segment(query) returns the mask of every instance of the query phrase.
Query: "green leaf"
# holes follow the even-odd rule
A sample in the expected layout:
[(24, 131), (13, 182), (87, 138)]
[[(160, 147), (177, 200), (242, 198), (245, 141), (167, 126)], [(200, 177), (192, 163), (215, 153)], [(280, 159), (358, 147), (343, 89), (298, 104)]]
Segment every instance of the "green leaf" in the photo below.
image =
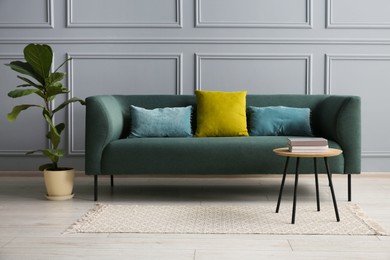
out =
[(34, 154), (35, 153), (41, 151), (39, 150), (36, 150), (32, 151), (26, 152), (26, 155)]
[(18, 116), (22, 111), (27, 109), (31, 107), (34, 107), (43, 108), (42, 106), (31, 104), (27, 104), (25, 105), (21, 105), (15, 106), (11, 112), (9, 113), (8, 113), (7, 117), (8, 121), (12, 122), (15, 121)]
[(47, 169), (55, 169), (55, 163), (46, 163), (48, 164), (44, 164), (40, 166), (39, 165), (39, 170), (42, 171), (43, 171)]
[(48, 99), (50, 97), (55, 96), (59, 94), (64, 94), (69, 93), (69, 91), (61, 85), (62, 86), (52, 86), (47, 89), (47, 95)]
[(29, 84), (22, 84), (15, 87), (19, 88), (32, 86)]
[(53, 162), (57, 162), (58, 161), (58, 157), (60, 157), (64, 156), (64, 151), (60, 149), (43, 149), (42, 152), (45, 156), (51, 157), (57, 160), (53, 160)]
[(49, 134), (49, 138), (51, 142), (53, 148), (57, 148), (61, 140), (60, 134), (58, 132), (56, 127), (55, 127), (53, 122), (49, 116), (45, 114), (45, 118), (50, 127), (50, 130), (48, 134)]
[(36, 89), (15, 89), (17, 90), (10, 91), (8, 94), (8, 96), (12, 98), (16, 98), (29, 95), (40, 91)]
[(42, 111), (42, 114), (46, 121), (46, 115), (49, 119), (50, 121), (52, 116), (52, 115), (49, 110), (45, 107), (44, 107)]
[(37, 74), (44, 79), (48, 78), (50, 71), (53, 57), (53, 53), (51, 47), (47, 45), (37, 44), (28, 44), (24, 49), (24, 56), (26, 60), (32, 67)]
[(63, 132), (65, 128), (65, 124), (63, 123), (61, 123), (55, 126), (55, 130), (51, 129), (53, 128), (51, 126), (50, 129), (46, 136), (51, 142), (53, 146), (53, 148), (57, 148), (58, 146), (61, 142), (61, 136), (62, 130)]
[(57, 108), (53, 110), (53, 113), (55, 113), (59, 111), (68, 105), (68, 104), (78, 102), (82, 105), (85, 105), (86, 104), (84, 100), (74, 97), (74, 98), (69, 99), (64, 102), (57, 107)]
[(18, 75), (17, 77), (22, 80), (29, 84), (29, 86), (32, 86), (37, 88), (41, 90), (43, 89), (43, 86), (41, 85), (39, 85), (30, 80), (29, 79)]
[[(52, 157), (53, 159), (57, 159), (57, 157), (63, 157), (65, 154), (63, 150), (61, 149), (41, 149), (32, 151), (26, 153), (26, 155), (28, 155), (39, 152), (48, 157)], [(54, 162), (58, 162), (58, 160), (51, 160)]]
[(58, 133), (59, 134), (63, 133), (62, 132), (65, 128), (66, 127), (64, 123), (61, 123), (59, 124), (55, 127)]
[(60, 149), (44, 149), (40, 151), (52, 161), (55, 166), (58, 161), (59, 161), (59, 158), (64, 156), (64, 151)]
[(54, 83), (61, 81), (65, 77), (65, 73), (58, 72), (54, 72), (53, 74), (52, 72), (46, 80), (47, 86), (49, 86), (53, 84)]
[(5, 64), (5, 65), (10, 67), (13, 70), (22, 74), (30, 76), (35, 79), (42, 84), (44, 84), (44, 79), (35, 72), (32, 66), (28, 63), (20, 61), (13, 61), (9, 64)]
[(63, 150), (59, 149), (41, 149), (39, 150), (31, 151), (25, 154), (27, 155), (32, 154), (38, 152), (42, 153), (45, 156), (49, 158), (52, 162), (53, 163), (42, 164), (44, 165), (39, 166), (39, 170), (43, 171), (43, 170), (47, 169), (51, 169), (54, 170), (57, 168), (57, 164), (59, 160), (59, 158), (63, 157), (65, 154)]

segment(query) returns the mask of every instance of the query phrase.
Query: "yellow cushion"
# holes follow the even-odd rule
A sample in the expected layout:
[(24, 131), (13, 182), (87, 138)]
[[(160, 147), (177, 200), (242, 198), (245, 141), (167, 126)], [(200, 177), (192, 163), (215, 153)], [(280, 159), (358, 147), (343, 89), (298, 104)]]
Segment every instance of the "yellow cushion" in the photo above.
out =
[(199, 137), (220, 136), (248, 136), (246, 113), (246, 91), (236, 92), (203, 91), (196, 91), (197, 105), (197, 128), (195, 136)]

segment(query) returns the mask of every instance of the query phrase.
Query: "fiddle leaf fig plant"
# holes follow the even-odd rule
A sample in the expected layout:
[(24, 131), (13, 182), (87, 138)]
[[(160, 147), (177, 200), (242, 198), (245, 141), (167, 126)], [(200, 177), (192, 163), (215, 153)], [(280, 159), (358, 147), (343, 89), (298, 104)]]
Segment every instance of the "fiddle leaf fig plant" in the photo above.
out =
[(58, 166), (59, 159), (65, 155), (64, 151), (58, 148), (61, 142), (61, 134), (65, 128), (65, 123), (55, 124), (54, 119), (55, 114), (72, 103), (76, 102), (85, 105), (85, 101), (75, 97), (68, 99), (54, 108), (52, 101), (59, 95), (67, 94), (70, 92), (61, 82), (64, 78), (66, 74), (58, 71), (63, 65), (67, 63), (70, 59), (66, 59), (54, 72), (51, 71), (53, 59), (53, 51), (49, 45), (41, 44), (29, 44), (23, 50), (25, 61), (14, 61), (4, 65), (21, 74), (16, 77), (23, 81), (23, 84), (16, 86), (16, 89), (9, 92), (8, 96), (12, 98), (18, 98), (34, 94), (40, 97), (42, 102), (38, 104), (24, 104), (16, 105), (7, 116), (7, 119), (12, 122), (15, 121), (21, 112), (30, 108), (36, 108), (42, 110), (43, 119), (47, 122), (49, 129), (45, 136), (50, 140), (50, 144), (49, 148), (36, 150), (26, 153), (31, 154), (38, 152), (49, 158), (51, 162), (40, 166), (39, 170), (58, 170), (62, 169)]

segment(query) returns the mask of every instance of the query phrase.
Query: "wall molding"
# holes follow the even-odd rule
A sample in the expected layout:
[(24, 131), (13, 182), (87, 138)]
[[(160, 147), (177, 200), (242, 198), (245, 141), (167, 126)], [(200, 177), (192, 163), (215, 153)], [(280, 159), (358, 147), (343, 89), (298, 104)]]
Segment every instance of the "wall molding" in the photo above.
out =
[(306, 71), (305, 90), (305, 94), (312, 94), (312, 54), (246, 54), (234, 53), (230, 54), (212, 53), (195, 53), (195, 63), (196, 61), (195, 70), (195, 90), (201, 90), (202, 68), (202, 61), (205, 60), (304, 60), (306, 64)]
[(241, 23), (230, 21), (212, 22), (202, 21), (202, 0), (195, 0), (195, 27), (212, 28), (217, 28), (215, 27), (224, 28), (290, 28), (288, 29), (298, 28), (313, 29), (313, 7), (312, 0), (306, 0), (306, 18), (305, 16), (306, 21), (302, 23), (292, 22), (260, 22), (256, 21), (248, 22), (243, 22)]
[(350, 60), (354, 61), (369, 60), (378, 61), (389, 60), (390, 62), (390, 54), (367, 55), (359, 54), (325, 54), (325, 69), (326, 67), (325, 76), (325, 94), (330, 95), (332, 94), (331, 85), (332, 79), (332, 75), (331, 71), (332, 67), (332, 62), (336, 60), (345, 60), (350, 61)]
[(390, 158), (390, 151), (364, 151), (366, 152), (362, 152), (362, 158)]
[(347, 23), (335, 22), (333, 8), (333, 1), (335, 0), (327, 0), (326, 3), (326, 28), (333, 29), (389, 29), (390, 27), (390, 22), (386, 23), (369, 23), (357, 22), (353, 23), (351, 22)]
[(143, 23), (131, 22), (123, 23), (115, 22), (109, 23), (101, 21), (91, 22), (75, 22), (74, 19), (73, 7), (74, 5), (73, 0), (67, 0), (67, 9), (66, 13), (67, 13), (66, 27), (70, 28), (74, 27), (79, 28), (183, 28), (183, 17), (182, 4), (182, 0), (176, 0), (176, 6), (175, 10), (176, 16), (176, 21), (171, 23), (161, 22), (141, 22)]
[[(183, 91), (182, 83), (183, 81), (183, 62), (182, 53), (152, 53), (154, 54), (146, 53), (145, 54), (139, 53), (135, 54), (125, 53), (108, 53), (104, 54), (92, 53), (67, 53), (67, 58), (73, 58), (67, 63), (68, 68), (68, 72), (67, 79), (70, 92), (68, 98), (73, 98), (74, 88), (74, 60), (81, 59), (135, 59), (160, 60), (162, 59), (175, 60), (176, 64), (176, 95), (182, 95)], [(85, 150), (77, 150), (74, 145), (75, 141), (74, 136), (75, 130), (74, 115), (74, 104), (72, 103), (68, 108), (68, 123), (69, 127), (68, 136), (68, 155), (85, 155)]]
[(176, 37), (164, 38), (160, 37), (140, 38), (83, 38), (79, 37), (55, 38), (4, 38), (0, 39), (0, 44), (28, 44), (32, 42), (44, 42), (48, 44), (245, 44), (252, 45), (250, 44), (275, 45), (390, 45), (390, 39), (375, 39), (327, 38), (236, 38), (210, 37), (206, 38), (200, 37)]
[[(325, 64), (325, 95), (332, 95), (332, 63), (335, 61), (341, 61), (339, 60), (346, 61), (381, 61), (386, 60), (390, 62), (390, 55), (388, 54), (369, 55), (355, 54), (325, 54)], [(383, 157), (390, 157), (390, 150), (388, 151), (362, 151), (362, 157), (368, 158)]]
[(53, 0), (46, 0), (46, 7), (47, 11), (46, 14), (46, 18), (47, 22), (41, 22), (43, 23), (38, 22), (34, 22), (14, 23), (10, 23), (0, 22), (0, 28), (11, 28), (9, 29), (18, 28), (24, 28), (28, 29), (35, 28), (54, 28), (54, 21), (53, 4)]

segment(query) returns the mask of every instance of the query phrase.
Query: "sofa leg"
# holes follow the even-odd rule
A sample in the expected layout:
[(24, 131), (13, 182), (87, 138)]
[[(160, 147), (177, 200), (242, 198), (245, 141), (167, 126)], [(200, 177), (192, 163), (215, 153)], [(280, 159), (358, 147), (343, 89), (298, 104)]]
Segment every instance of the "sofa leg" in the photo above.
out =
[(114, 187), (114, 177), (115, 176), (111, 175), (111, 187)]
[(94, 201), (97, 201), (98, 199), (98, 176), (96, 175), (94, 175)]
[(348, 201), (351, 201), (351, 196), (352, 190), (351, 192), (352, 187), (351, 186), (351, 176), (353, 175), (349, 174), (348, 175)]

